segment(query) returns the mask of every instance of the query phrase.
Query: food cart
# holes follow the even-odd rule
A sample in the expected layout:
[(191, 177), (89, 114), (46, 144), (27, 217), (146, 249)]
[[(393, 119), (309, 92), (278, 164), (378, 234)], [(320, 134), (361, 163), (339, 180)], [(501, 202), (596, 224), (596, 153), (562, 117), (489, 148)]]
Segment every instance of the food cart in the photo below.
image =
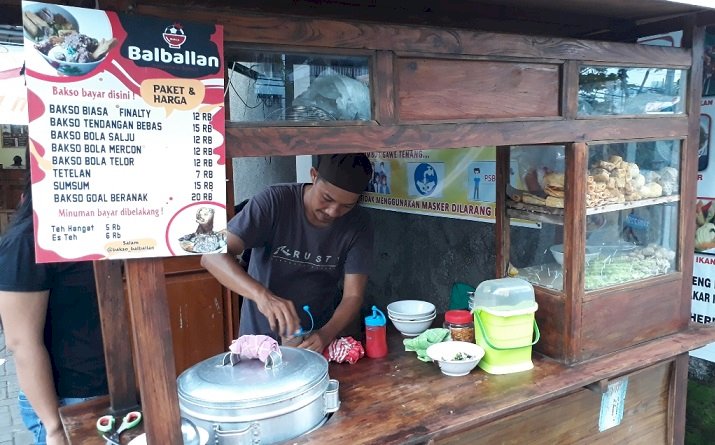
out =
[[(536, 285), (542, 341), (536, 345), (535, 370), (506, 376), (479, 374), (450, 379), (401, 350), (400, 338), (392, 331), (389, 356), (380, 360), (363, 360), (352, 367), (331, 365), (331, 375), (340, 382), (341, 408), (324, 426), (289, 443), (448, 443), (508, 441), (535, 443), (683, 443), (688, 351), (715, 340), (713, 329), (689, 324), (693, 241), (692, 224), (696, 177), (704, 27), (715, 20), (713, 10), (658, 0), (637, 2), (604, 1), (414, 2), (270, 2), (213, 2), (188, 6), (167, 0), (149, 3), (109, 1), (98, 4), (103, 9), (140, 15), (223, 24), (226, 61), (245, 61), (249, 54), (273, 54), (286, 60), (295, 54), (316, 54), (368, 61), (370, 116), (330, 121), (283, 113), (278, 119), (227, 118), (226, 143), (228, 157), (305, 155), (365, 151), (381, 153), (496, 146), (496, 276), (505, 277), (518, 259), (509, 249), (522, 236), (513, 230), (509, 219), (523, 219), (551, 225), (564, 246), (558, 281), (542, 282), (538, 271), (552, 268), (542, 261), (518, 266), (523, 276)], [(136, 405), (138, 384), (148, 443), (181, 443), (174, 359), (183, 356), (185, 365), (216, 352), (203, 348), (187, 359), (172, 324), (167, 293), (170, 281), (182, 277), (178, 287), (212, 282), (190, 258), (177, 261), (149, 259), (125, 261), (126, 305), (120, 263), (96, 262), (110, 382), (110, 397), (60, 410), (71, 443), (102, 443), (93, 426), (96, 417), (110, 409), (120, 412)], [(586, 255), (590, 216), (615, 214), (637, 208), (651, 209), (675, 234), (661, 243), (668, 264), (655, 272), (626, 277), (622, 281), (592, 284)], [(614, 144), (633, 145), (632, 154), (644, 151), (649, 142), (665, 142), (670, 166), (676, 170), (677, 191), (634, 197), (596, 203), (589, 201), (589, 177), (603, 173), (591, 171), (597, 147), (602, 161), (616, 164)], [(565, 163), (558, 205), (532, 201), (510, 191), (510, 160), (516, 147), (527, 146), (532, 150), (561, 145)], [(649, 69), (667, 71), (669, 92), (655, 92), (660, 108), (599, 109), (600, 100), (585, 100), (586, 67), (607, 78)], [(682, 30), (682, 47), (636, 45), (638, 38)], [(213, 285), (220, 294), (226, 323), (217, 337), (228, 343), (234, 331), (231, 295)], [(262, 78), (264, 100), (278, 100), (270, 75), (233, 65), (229, 71)], [(123, 338), (127, 331), (133, 334), (133, 354)], [(642, 161), (635, 155), (619, 160), (637, 165)], [(602, 413), (613, 405), (622, 411), (612, 415)], [(185, 341), (198, 341), (189, 331)], [(229, 180), (229, 201), (234, 188)]]

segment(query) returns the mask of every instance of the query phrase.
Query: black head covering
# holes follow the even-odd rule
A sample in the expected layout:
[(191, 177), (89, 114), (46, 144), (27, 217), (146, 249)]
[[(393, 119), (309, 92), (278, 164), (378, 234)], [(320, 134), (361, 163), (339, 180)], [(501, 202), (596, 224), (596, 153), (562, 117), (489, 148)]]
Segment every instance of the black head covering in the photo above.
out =
[(373, 173), (372, 166), (366, 155), (361, 154), (346, 154), (320, 155), (318, 161), (318, 171), (319, 177), (344, 190), (354, 193), (362, 193), (366, 188), (368, 183), (371, 179)]

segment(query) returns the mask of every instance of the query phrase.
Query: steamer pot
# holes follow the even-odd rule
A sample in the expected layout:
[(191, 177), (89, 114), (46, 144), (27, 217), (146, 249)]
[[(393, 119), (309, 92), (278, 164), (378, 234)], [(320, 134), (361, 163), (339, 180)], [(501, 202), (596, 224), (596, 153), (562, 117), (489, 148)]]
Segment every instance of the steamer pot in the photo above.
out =
[(338, 381), (328, 377), (328, 361), (321, 355), (310, 350), (281, 346), (281, 354), (272, 353), (265, 365), (257, 359), (241, 359), (236, 355), (229, 353), (216, 355), (193, 366), (182, 373), (177, 381), (179, 403), (181, 415), (209, 432), (209, 444), (224, 445), (259, 445), (270, 444), (294, 438), (318, 428), (339, 408)]

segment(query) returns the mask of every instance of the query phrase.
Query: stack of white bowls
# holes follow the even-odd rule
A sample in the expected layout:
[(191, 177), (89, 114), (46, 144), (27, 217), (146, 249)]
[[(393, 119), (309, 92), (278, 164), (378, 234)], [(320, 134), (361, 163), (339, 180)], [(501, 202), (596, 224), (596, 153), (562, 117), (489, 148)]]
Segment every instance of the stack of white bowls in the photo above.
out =
[(420, 300), (398, 300), (387, 305), (388, 316), (397, 330), (405, 336), (409, 337), (413, 337), (418, 335), (429, 329), (436, 316), (436, 309), (435, 305), (429, 302)]

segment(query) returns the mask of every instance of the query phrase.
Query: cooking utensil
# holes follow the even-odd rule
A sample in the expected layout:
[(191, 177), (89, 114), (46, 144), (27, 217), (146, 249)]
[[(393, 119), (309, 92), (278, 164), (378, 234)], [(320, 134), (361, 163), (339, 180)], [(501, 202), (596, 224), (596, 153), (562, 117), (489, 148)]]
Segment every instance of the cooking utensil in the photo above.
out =
[[(96, 422), (97, 430), (103, 433), (103, 438), (107, 440), (107, 444), (119, 445), (120, 443), (119, 438), (122, 432), (135, 427), (142, 421), (142, 415), (140, 411), (131, 411), (124, 416), (120, 425), (115, 431), (114, 428), (116, 421), (115, 417), (112, 415), (105, 415), (100, 417)], [(113, 429), (113, 433), (109, 434)]]
[(238, 359), (229, 354), (219, 354), (195, 365), (182, 373), (177, 382), (181, 415), (192, 421), (197, 427), (205, 429), (210, 435), (209, 442), (213, 444), (270, 444), (297, 437), (321, 426), (328, 418), (329, 414), (338, 410), (339, 402), (337, 395), (338, 383), (328, 377), (328, 362), (322, 355), (310, 350), (281, 346), (281, 357), (267, 360), (265, 364), (256, 359)]

